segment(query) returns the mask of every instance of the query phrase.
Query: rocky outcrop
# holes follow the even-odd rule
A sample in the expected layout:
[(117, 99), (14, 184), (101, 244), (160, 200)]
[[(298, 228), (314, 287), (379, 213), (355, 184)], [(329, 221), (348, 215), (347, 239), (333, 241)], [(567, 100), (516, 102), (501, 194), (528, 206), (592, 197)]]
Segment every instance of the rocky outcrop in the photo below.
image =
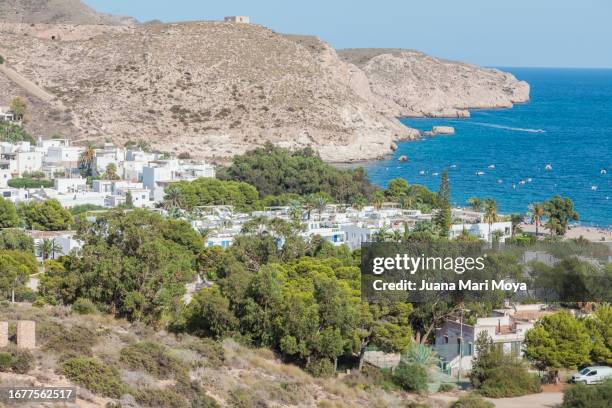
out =
[(514, 103), (527, 102), (529, 98), (530, 87), (526, 82), (517, 80), (513, 75), (494, 69), (485, 69), (474, 65), (435, 58), (417, 51), (392, 49), (350, 49), (338, 51), (340, 56), (344, 61), (357, 65), (364, 72), (369, 81), (371, 90), (381, 103), (381, 109), (397, 116), (436, 117), (468, 117), (470, 108), (511, 108)]

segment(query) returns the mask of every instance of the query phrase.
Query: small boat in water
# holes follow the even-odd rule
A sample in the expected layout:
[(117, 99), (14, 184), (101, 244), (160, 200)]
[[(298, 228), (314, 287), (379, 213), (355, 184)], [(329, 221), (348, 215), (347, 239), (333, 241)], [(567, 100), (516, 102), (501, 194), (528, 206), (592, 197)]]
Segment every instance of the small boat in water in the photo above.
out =
[(432, 172), (432, 176), (439, 176), (439, 173), (438, 172), (434, 172), (433, 174)]
[(597, 191), (598, 187), (599, 186), (593, 185), (591, 187), (592, 192), (593, 191)]
[(545, 167), (545, 170), (550, 171), (554, 168), (552, 166), (551, 164), (547, 164)]
[(532, 178), (528, 178), (527, 181), (529, 183), (530, 183), (534, 180)]
[(453, 169), (457, 168), (457, 165), (454, 164), (449, 166), (451, 167), (449, 168)]
[(490, 169), (494, 169), (497, 167), (493, 164), (491, 165), (489, 165), (488, 168)]
[(607, 170), (605, 169), (601, 169), (600, 172), (600, 174), (604, 175), (607, 174)]
[(526, 181), (524, 180), (522, 180), (518, 183), (521, 185), (525, 185), (526, 183)]
[(424, 175), (427, 173), (423, 170), (422, 169), (419, 173), (419, 175)]
[(482, 176), (486, 173), (482, 171), (478, 171), (477, 173), (476, 171), (476, 175), (478, 176)]
[(503, 180), (502, 179), (498, 179), (497, 182), (498, 184), (502, 184), (503, 182)]

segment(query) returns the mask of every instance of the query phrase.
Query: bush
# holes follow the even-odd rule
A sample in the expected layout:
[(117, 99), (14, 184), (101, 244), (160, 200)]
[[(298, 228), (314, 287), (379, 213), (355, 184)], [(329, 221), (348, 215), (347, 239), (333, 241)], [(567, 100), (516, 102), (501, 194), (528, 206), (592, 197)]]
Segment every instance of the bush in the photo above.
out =
[(0, 352), (0, 371), (5, 372), (11, 370), (12, 362), (12, 356), (10, 353), (6, 352)]
[(80, 357), (66, 360), (60, 366), (60, 372), (69, 379), (95, 393), (112, 398), (119, 398), (126, 390), (126, 386), (121, 380), (115, 369), (93, 358)]
[(0, 354), (1, 358), (0, 367), (0, 371), (11, 371), (18, 374), (26, 374), (32, 369), (34, 361), (33, 355), (27, 350), (21, 349), (14, 347), (10, 347)]
[(482, 395), (493, 398), (499, 398), (514, 397), (541, 392), (541, 384), (539, 378), (535, 375), (528, 372), (525, 367), (518, 365), (512, 366), (504, 366), (495, 368), (487, 371), (486, 378), (482, 384), (478, 391)]
[(456, 385), (451, 383), (444, 383), (442, 384), (441, 384), (438, 390), (438, 392), (448, 392), (452, 391), (456, 389)]
[(167, 379), (185, 373), (187, 369), (186, 365), (181, 361), (170, 355), (166, 347), (162, 345), (152, 342), (141, 342), (123, 348), (120, 353), (120, 361), (133, 370), (142, 370), (160, 379)]
[(612, 380), (609, 380), (600, 385), (587, 385), (581, 384), (573, 385), (565, 389), (563, 401), (561, 408), (608, 408), (612, 399)]
[(98, 310), (95, 305), (92, 301), (86, 298), (79, 298), (72, 304), (72, 310), (80, 315), (95, 314), (99, 311)]
[(218, 342), (208, 338), (204, 338), (200, 340), (191, 344), (189, 347), (191, 350), (195, 351), (202, 356), (205, 360), (203, 365), (207, 367), (218, 368), (225, 364), (225, 353), (222, 345)]
[(5, 60), (3, 56), (1, 54), (0, 56), (0, 65), (4, 64)]
[(173, 390), (167, 389), (144, 389), (136, 392), (135, 399), (140, 405), (155, 408), (189, 408), (192, 406), (187, 399)]
[(85, 327), (76, 326), (69, 329), (65, 328), (56, 331), (50, 335), (47, 342), (42, 349), (51, 351), (64, 356), (62, 359), (66, 359), (67, 355), (71, 358), (75, 357), (92, 356), (92, 348), (97, 343), (98, 339), (96, 333)]
[(493, 408), (496, 406), (490, 402), (485, 400), (480, 396), (474, 393), (473, 393), (462, 396), (450, 407), (453, 408)]
[(332, 363), (329, 359), (324, 358), (322, 359), (315, 359), (311, 360), (311, 362), (306, 365), (305, 370), (310, 374), (315, 377), (328, 378), (334, 375), (334, 367)]
[(8, 186), (14, 188), (41, 188), (39, 187), (48, 188), (53, 188), (54, 184), (51, 180), (32, 178), (16, 178), (8, 180)]
[(393, 374), (393, 378), (395, 383), (407, 391), (412, 391), (421, 392), (427, 390), (427, 382), (428, 378), (426, 369), (422, 365), (416, 364), (407, 364), (402, 362), (398, 365)]

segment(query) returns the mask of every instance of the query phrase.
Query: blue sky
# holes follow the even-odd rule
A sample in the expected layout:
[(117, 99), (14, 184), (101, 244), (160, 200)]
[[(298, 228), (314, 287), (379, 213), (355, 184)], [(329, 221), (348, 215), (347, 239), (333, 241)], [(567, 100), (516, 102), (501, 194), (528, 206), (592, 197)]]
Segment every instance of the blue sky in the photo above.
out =
[(227, 0), (217, 1), (193, 0), (84, 0), (98, 11), (132, 16), (142, 21), (157, 19), (167, 22), (191, 20), (217, 20), (226, 15), (249, 15), (253, 22), (262, 24), (280, 32), (317, 35), (337, 48), (362, 47), (390, 47), (418, 49), (436, 56), (466, 61), (487, 66), (587, 67), (601, 67), (612, 68), (612, 0), (348, 0), (311, 0), (298, 2), (289, 0)]

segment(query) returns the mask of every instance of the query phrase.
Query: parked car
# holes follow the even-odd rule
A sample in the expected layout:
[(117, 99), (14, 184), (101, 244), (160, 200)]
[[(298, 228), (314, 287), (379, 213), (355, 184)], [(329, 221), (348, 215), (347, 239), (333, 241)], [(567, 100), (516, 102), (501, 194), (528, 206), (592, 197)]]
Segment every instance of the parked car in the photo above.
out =
[(587, 367), (572, 375), (572, 382), (576, 383), (591, 384), (595, 384), (600, 383), (607, 379), (612, 379), (612, 367), (602, 366), (594, 366), (590, 367)]

